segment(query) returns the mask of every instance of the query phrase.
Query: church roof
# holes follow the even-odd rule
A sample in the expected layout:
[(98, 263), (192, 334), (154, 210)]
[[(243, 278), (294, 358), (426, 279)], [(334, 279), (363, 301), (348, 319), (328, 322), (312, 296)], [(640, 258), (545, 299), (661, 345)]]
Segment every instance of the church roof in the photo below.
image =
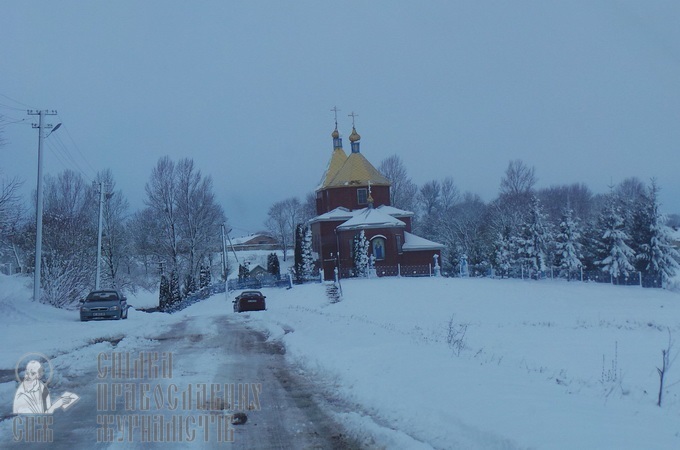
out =
[(353, 217), (355, 213), (346, 208), (342, 207), (338, 207), (330, 211), (315, 217), (308, 222), (313, 223), (323, 221), (330, 221), (347, 220)]
[(347, 159), (347, 155), (344, 150), (340, 147), (336, 147), (333, 151), (331, 158), (329, 162), (326, 170), (322, 178), (318, 189), (321, 189), (327, 186), (332, 181), (334, 177), (342, 167)]
[(439, 250), (444, 248), (444, 245), (434, 242), (405, 231), (404, 234), (404, 243), (402, 246), (402, 250), (406, 252), (411, 251), (434, 250)]
[(355, 211), (353, 217), (340, 225), (335, 229), (342, 231), (346, 230), (376, 228), (395, 227), (404, 227), (406, 224), (402, 221), (386, 213), (374, 208), (366, 208)]
[[(368, 185), (369, 181), (373, 185), (391, 185), (390, 181), (385, 177), (360, 153), (351, 153), (346, 159), (338, 171), (329, 180), (328, 171), (325, 181), (320, 188), (325, 188), (340, 187), (356, 185)], [(337, 154), (335, 150), (333, 157)]]
[(410, 217), (414, 216), (414, 212), (400, 209), (392, 206), (381, 205), (376, 208), (381, 211), (394, 217)]

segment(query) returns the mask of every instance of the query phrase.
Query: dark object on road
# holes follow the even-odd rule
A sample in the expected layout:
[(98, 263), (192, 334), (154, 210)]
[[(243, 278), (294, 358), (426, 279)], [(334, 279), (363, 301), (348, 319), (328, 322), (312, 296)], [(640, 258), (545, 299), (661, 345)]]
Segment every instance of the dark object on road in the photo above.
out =
[(247, 417), (246, 413), (238, 412), (233, 414), (231, 422), (232, 425), (241, 425), (246, 423), (247, 421)]
[(80, 300), (80, 320), (85, 321), (95, 319), (127, 319), (128, 311), (127, 298), (116, 290), (99, 290), (90, 292), (86, 298)]
[(266, 310), (265, 297), (260, 291), (243, 291), (233, 302), (233, 306), (234, 312), (253, 311)]

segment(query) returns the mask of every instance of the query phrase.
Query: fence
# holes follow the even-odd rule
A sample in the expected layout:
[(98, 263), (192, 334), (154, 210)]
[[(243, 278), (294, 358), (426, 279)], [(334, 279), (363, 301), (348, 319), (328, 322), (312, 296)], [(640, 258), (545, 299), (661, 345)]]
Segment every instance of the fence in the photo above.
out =
[(624, 276), (614, 277), (609, 273), (599, 270), (582, 270), (568, 272), (556, 267), (552, 267), (544, 271), (538, 271), (532, 270), (519, 266), (515, 266), (508, 270), (506, 274), (500, 276), (490, 269), (486, 276), (506, 278), (537, 279), (563, 279), (571, 281), (577, 281), (605, 283), (628, 286), (639, 286), (647, 288), (663, 288), (663, 282), (661, 274), (647, 274), (640, 272), (636, 272), (630, 273)]
[[(375, 267), (375, 272), (372, 272), (374, 276), (380, 277), (391, 276), (414, 277), (425, 277), (434, 275), (434, 269), (431, 264), (423, 265), (403, 265), (399, 264), (395, 266), (386, 266), (380, 265)], [(353, 278), (358, 276), (355, 268), (341, 268), (339, 272), (340, 278)]]
[(279, 277), (271, 275), (259, 275), (259, 276), (251, 278), (228, 280), (227, 285), (228, 290), (231, 291), (249, 289), (259, 289), (265, 287), (288, 287), (292, 284), (310, 283), (321, 282), (321, 278), (319, 276), (309, 277), (302, 280), (291, 279), (288, 275), (283, 275)]

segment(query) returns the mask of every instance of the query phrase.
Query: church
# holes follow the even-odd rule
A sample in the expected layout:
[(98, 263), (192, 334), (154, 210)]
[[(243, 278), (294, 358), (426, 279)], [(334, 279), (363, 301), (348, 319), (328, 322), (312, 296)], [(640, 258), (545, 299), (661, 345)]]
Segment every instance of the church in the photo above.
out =
[(363, 231), (369, 243), (369, 255), (377, 276), (422, 275), (433, 274), (441, 260), (442, 245), (412, 234), (411, 224), (414, 213), (391, 206), (390, 197), (391, 182), (372, 165), (360, 151), (360, 136), (353, 125), (349, 138), (351, 149), (349, 155), (344, 151), (336, 120), (336, 127), (332, 133), (333, 149), (328, 166), (316, 191), (316, 216), (307, 223), (311, 226), (313, 253), (318, 265), (323, 271), (325, 280), (334, 280), (336, 267), (341, 278), (354, 276), (354, 238)]

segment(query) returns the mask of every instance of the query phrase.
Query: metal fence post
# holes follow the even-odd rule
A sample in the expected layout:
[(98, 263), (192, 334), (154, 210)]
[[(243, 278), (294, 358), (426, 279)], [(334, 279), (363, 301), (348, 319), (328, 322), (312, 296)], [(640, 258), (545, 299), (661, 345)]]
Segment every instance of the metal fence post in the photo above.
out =
[(401, 275), (401, 267), (399, 262), (397, 267), (398, 269), (398, 271), (397, 276), (400, 277)]

